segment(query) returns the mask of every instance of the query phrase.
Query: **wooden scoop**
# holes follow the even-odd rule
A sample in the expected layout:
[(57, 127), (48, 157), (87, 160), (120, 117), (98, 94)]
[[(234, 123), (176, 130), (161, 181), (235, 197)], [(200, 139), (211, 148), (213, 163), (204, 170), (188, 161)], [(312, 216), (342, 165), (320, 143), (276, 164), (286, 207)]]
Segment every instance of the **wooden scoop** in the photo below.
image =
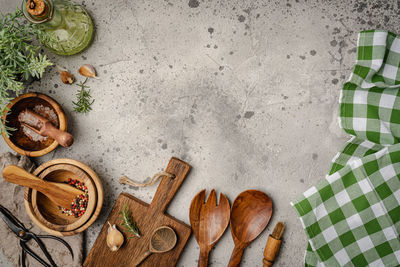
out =
[(74, 141), (74, 139), (72, 135), (67, 132), (63, 131), (62, 131), (57, 128), (47, 119), (32, 111), (28, 109), (24, 110), (26, 111), (22, 111), (34, 117), (42, 123), (41, 129), (37, 129), (24, 122), (21, 122), (21, 126), (22, 125), (30, 129), (40, 135), (50, 137), (57, 141), (60, 145), (64, 147), (68, 147), (72, 145)]
[(171, 228), (167, 226), (163, 226), (158, 228), (153, 232), (151, 239), (150, 238), (149, 248), (144, 254), (137, 259), (133, 265), (133, 266), (137, 266), (144, 261), (147, 257), (153, 253), (163, 253), (167, 252), (171, 250), (175, 247), (177, 241), (177, 237), (175, 231)]
[(232, 206), (231, 213), (231, 229), (232, 235), (235, 245), (235, 247), (232, 253), (228, 267), (239, 266), (244, 250), (266, 227), (271, 217), (273, 212), (271, 199), (263, 192), (255, 190), (248, 190), (241, 193), (235, 200)]
[(48, 197), (51, 201), (60, 206), (66, 208), (70, 208), (71, 204), (75, 200), (78, 195), (83, 194), (83, 191), (76, 188), (67, 184), (61, 183), (51, 182), (43, 180), (35, 176), (21, 168), (15, 165), (10, 165), (5, 167), (2, 173), (3, 178), (8, 182), (20, 185), (34, 189), (40, 192)]
[(219, 240), (225, 231), (229, 223), (230, 217), (230, 207), (229, 202), (225, 195), (221, 193), (219, 205), (217, 206), (215, 190), (213, 189), (210, 194), (206, 203), (205, 202), (205, 194), (206, 190), (203, 190), (196, 195), (191, 202), (190, 211), (190, 222), (196, 239), (200, 247), (200, 252), (198, 264), (199, 267), (204, 267), (208, 265), (208, 255), (211, 250)]

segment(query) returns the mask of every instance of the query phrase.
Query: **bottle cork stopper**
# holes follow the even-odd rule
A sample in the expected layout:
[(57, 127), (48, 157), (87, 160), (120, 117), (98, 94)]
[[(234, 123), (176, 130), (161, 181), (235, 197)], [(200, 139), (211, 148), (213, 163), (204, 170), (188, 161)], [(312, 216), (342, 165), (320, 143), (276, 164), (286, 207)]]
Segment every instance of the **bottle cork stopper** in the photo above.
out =
[(35, 16), (39, 16), (44, 14), (45, 13), (46, 5), (43, 0), (28, 0), (26, 4), (27, 11), (32, 15)]

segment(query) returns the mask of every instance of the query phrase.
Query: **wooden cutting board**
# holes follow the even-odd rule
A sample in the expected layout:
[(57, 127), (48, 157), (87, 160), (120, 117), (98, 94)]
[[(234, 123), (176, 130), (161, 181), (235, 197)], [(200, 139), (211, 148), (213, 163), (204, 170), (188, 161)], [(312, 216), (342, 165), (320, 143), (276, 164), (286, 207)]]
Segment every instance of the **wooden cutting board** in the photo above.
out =
[[(164, 212), (190, 170), (190, 165), (176, 158), (171, 159), (165, 171), (175, 175), (175, 178), (163, 177), (154, 197), (150, 205), (126, 193), (121, 193), (113, 207), (109, 216), (91, 250), (83, 265), (85, 267), (93, 266), (97, 267), (100, 266), (105, 267), (109, 266), (116, 267), (122, 266), (127, 267), (132, 266), (133, 260), (143, 254), (148, 248), (151, 235), (156, 228), (166, 225), (174, 229), (177, 235), (177, 244), (171, 251), (164, 253), (150, 255), (140, 266), (147, 266), (149, 267), (160, 266), (164, 267), (175, 266), (191, 234), (191, 227), (165, 213)], [(106, 240), (108, 225), (107, 221), (118, 226), (119, 231), (124, 229), (119, 226), (122, 221), (119, 214), (122, 209), (126, 203), (132, 212), (133, 218), (137, 223), (141, 236), (140, 238), (127, 239), (127, 237), (132, 235), (123, 231), (125, 238), (125, 243), (119, 250), (112, 253), (106, 244)]]

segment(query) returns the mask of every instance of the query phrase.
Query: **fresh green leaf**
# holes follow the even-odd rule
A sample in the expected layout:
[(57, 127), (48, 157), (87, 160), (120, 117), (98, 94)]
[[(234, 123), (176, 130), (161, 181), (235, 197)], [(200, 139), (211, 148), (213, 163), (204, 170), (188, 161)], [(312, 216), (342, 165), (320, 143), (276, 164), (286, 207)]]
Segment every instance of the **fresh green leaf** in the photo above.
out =
[[(42, 42), (50, 39), (49, 35), (40, 29), (38, 25), (27, 23), (23, 16), (22, 10), (18, 9), (15, 12), (4, 15), (0, 15), (0, 91), (0, 115), (6, 114), (5, 107), (11, 100), (13, 94), (19, 95), (23, 88), (23, 79), (28, 80), (30, 77), (41, 78), (46, 68), (52, 64), (48, 59), (39, 52), (39, 46), (32, 44), (35, 38)], [(0, 133), (4, 133), (8, 135), (12, 129), (6, 126), (4, 121), (0, 119)]]

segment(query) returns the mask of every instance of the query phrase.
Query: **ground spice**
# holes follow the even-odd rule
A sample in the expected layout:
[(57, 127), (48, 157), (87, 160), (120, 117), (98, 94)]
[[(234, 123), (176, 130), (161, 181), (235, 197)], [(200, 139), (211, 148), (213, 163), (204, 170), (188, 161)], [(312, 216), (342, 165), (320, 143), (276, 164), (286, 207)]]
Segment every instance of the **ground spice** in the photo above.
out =
[(33, 109), (34, 112), (43, 117), (48, 119), (49, 121), (53, 123), (55, 127), (58, 127), (58, 117), (56, 113), (53, 108), (47, 106), (41, 105), (36, 105)]
[(77, 196), (75, 200), (71, 203), (70, 209), (59, 207), (62, 213), (62, 214), (66, 214), (68, 216), (73, 216), (77, 218), (81, 217), (86, 211), (88, 203), (88, 199), (89, 199), (87, 186), (83, 183), (76, 179), (73, 179), (69, 178), (68, 181), (63, 182), (82, 190), (84, 193), (82, 194)]

